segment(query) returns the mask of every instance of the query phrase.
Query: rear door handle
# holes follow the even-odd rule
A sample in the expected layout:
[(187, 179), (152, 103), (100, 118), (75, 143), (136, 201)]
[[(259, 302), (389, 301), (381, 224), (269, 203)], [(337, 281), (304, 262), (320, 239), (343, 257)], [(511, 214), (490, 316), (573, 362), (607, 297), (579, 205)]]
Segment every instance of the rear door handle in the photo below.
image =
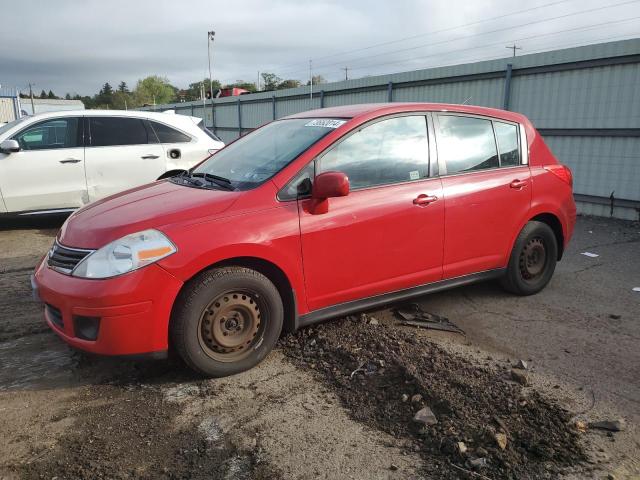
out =
[(81, 161), (80, 159), (70, 158), (62, 160), (61, 160), (58, 162), (62, 164), (73, 163), (77, 163)]
[(514, 189), (521, 189), (527, 186), (527, 181), (523, 180), (515, 179), (510, 183), (510, 187)]
[(413, 204), (415, 205), (422, 206), (426, 206), (438, 200), (438, 196), (423, 194), (421, 194), (413, 200)]
[(160, 157), (157, 155), (150, 154), (140, 157), (143, 159), (156, 159)]

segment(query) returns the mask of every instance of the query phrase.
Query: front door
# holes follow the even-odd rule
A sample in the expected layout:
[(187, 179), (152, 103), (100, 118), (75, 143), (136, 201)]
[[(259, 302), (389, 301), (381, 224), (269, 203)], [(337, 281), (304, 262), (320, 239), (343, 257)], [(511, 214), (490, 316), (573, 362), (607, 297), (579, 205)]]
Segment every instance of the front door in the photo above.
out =
[(445, 279), (505, 267), (518, 229), (530, 208), (532, 189), (529, 166), (522, 163), (522, 143), (518, 124), (479, 117), (439, 113), (436, 117), (436, 137), (445, 204), (446, 211), (443, 274)]
[(120, 192), (127, 189), (154, 181), (166, 171), (166, 158), (164, 150), (153, 133), (143, 119), (128, 117), (106, 116), (104, 117), (88, 117), (90, 137), (90, 143), (86, 150), (86, 160), (87, 182), (89, 197), (91, 201)]
[(85, 174), (82, 119), (78, 117), (60, 117), (42, 121), (30, 125), (12, 137), (19, 142), (21, 151), (9, 154), (0, 153), (0, 187), (8, 212), (18, 212), (42, 210), (75, 209), (83, 206), (87, 201), (87, 192)]
[(344, 197), (329, 199), (328, 213), (316, 214), (309, 212), (309, 200), (300, 200), (300, 223), (304, 269), (308, 305), (311, 310), (440, 280), (442, 275), (442, 263), (444, 212), (441, 183), (438, 178), (429, 178), (429, 147), (426, 118), (423, 114), (389, 118), (369, 125), (350, 135), (316, 160), (316, 174), (328, 171), (341, 171), (349, 176), (351, 193)]

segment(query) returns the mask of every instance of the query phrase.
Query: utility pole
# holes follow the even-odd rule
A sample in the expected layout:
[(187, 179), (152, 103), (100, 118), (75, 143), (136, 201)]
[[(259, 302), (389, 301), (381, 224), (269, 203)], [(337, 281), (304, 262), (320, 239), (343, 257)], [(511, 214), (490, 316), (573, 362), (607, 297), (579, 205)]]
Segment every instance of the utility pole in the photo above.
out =
[(513, 57), (516, 57), (516, 50), (520, 50), (523, 48), (521, 47), (517, 47), (515, 44), (511, 46), (507, 46), (504, 48), (511, 49), (513, 52)]
[(210, 89), (212, 101), (213, 103), (213, 92), (212, 81), (211, 58), (211, 47), (213, 43), (215, 36), (215, 31), (209, 31), (207, 32), (208, 42), (208, 61), (209, 77)]
[(345, 81), (349, 80), (348, 79), (348, 69), (350, 68), (346, 67), (344, 67), (340, 69), (344, 70), (345, 74)]
[(309, 60), (309, 67), (310, 87), (310, 98), (312, 101), (313, 97), (313, 79), (312, 64), (312, 60)]
[(257, 76), (256, 91), (260, 91), (260, 73), (259, 70)]
[(29, 90), (31, 103), (32, 109), (32, 115), (34, 115), (36, 114), (35, 110), (33, 94), (32, 90), (32, 86), (35, 86), (30, 83), (29, 84)]

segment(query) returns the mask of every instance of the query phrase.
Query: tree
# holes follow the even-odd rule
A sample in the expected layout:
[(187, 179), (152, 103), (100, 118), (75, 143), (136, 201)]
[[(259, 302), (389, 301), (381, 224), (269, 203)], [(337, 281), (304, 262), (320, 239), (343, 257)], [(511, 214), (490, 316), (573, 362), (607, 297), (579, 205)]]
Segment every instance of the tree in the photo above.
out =
[(283, 80), (275, 74), (271, 73), (263, 72), (261, 76), (263, 80), (263, 90), (268, 91), (277, 90), (278, 86)]
[(46, 94), (45, 90), (42, 90), (40, 95), (39, 98), (44, 99), (48, 98), (47, 97), (47, 92)]
[(52, 99), (58, 99), (58, 97), (51, 91), (53, 90), (49, 90), (48, 95), (47, 93), (47, 98)]
[(121, 93), (130, 93), (129, 89), (126, 83), (127, 82), (121, 81), (118, 86), (117, 91)]
[(99, 92), (94, 98), (95, 104), (101, 108), (108, 108), (112, 105), (113, 99), (113, 89), (107, 81), (103, 86)]
[[(316, 75), (312, 76), (313, 81), (313, 85), (317, 85), (327, 83), (327, 80), (321, 75)], [(310, 82), (308, 81), (307, 80), (306, 85), (310, 85)]]
[(152, 104), (160, 104), (169, 103), (176, 99), (175, 97), (177, 89), (170, 84), (167, 78), (155, 75), (144, 78), (138, 81), (136, 87), (134, 94), (137, 105)]
[(278, 90), (290, 88), (296, 88), (300, 86), (301, 82), (297, 80), (291, 79), (286, 79), (288, 80), (284, 80), (278, 84), (277, 88)]
[(65, 100), (70, 100), (72, 99), (70, 93), (66, 93), (65, 98)]
[(233, 83), (229, 84), (224, 87), (227, 88), (241, 88), (253, 93), (257, 91), (257, 88), (255, 83), (242, 80), (237, 80)]
[[(202, 85), (204, 85), (204, 89), (205, 95), (210, 89), (210, 83), (209, 78), (206, 78), (201, 81), (190, 83), (185, 95), (185, 101), (192, 101), (201, 99), (202, 95)], [(214, 95), (216, 90), (221, 88), (221, 85), (219, 81), (214, 79), (212, 82), (214, 92), (211, 93)]]

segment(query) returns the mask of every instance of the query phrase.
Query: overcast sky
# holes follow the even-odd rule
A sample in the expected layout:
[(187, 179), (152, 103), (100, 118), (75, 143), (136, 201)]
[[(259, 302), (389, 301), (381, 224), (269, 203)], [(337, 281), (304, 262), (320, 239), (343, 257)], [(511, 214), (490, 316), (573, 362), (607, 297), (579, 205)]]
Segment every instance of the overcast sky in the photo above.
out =
[(212, 76), (226, 83), (241, 79), (255, 82), (259, 72), (274, 72), (283, 78), (308, 79), (309, 59), (313, 59), (314, 74), (321, 74), (329, 80), (343, 79), (346, 66), (351, 78), (508, 56), (506, 45), (515, 43), (522, 48), (517, 55), (558, 48), (640, 36), (640, 1), (606, 0), (533, 0), (526, 2), (507, 0), (470, 1), (466, 0), (268, 0), (217, 1), (135, 0), (122, 1), (66, 0), (45, 1), (25, 0), (2, 1), (2, 26), (0, 30), (0, 83), (3, 87), (16, 86), (22, 89), (31, 81), (37, 91), (51, 89), (60, 96), (68, 92), (93, 95), (106, 80), (115, 86), (124, 79), (132, 88), (138, 79), (154, 74), (165, 76), (176, 86), (184, 87), (207, 76), (207, 30), (216, 30)]

